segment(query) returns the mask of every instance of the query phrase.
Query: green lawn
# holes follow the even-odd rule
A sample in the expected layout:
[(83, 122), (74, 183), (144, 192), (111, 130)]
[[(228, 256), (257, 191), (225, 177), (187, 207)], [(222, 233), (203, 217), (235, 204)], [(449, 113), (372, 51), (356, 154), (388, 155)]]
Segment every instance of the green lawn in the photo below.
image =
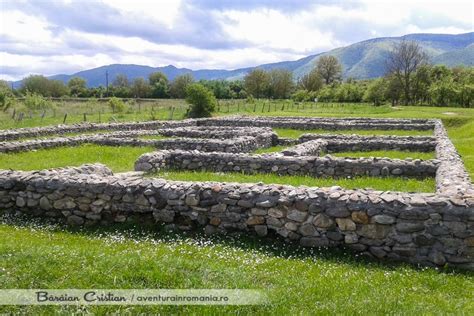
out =
[(158, 140), (169, 139), (173, 137), (158, 135), (143, 135), (141, 136), (136, 136), (136, 138), (148, 140)]
[(234, 172), (235, 173), (220, 173), (197, 171), (166, 171), (151, 175), (154, 177), (161, 177), (172, 180), (187, 181), (204, 181), (227, 182), (249, 183), (282, 184), (297, 186), (322, 187), (339, 186), (349, 189), (366, 188), (370, 188), (378, 190), (383, 190), (415, 192), (435, 192), (435, 182), (433, 178), (422, 179), (418, 179), (395, 177), (384, 178), (368, 177), (359, 177), (348, 179), (316, 178), (308, 176), (283, 176), (275, 174), (246, 174)]
[(25, 152), (8, 154), (4, 154), (0, 153), (0, 169), (29, 170), (39, 170), (49, 168), (72, 166), (77, 166), (86, 163), (93, 163), (97, 162), (105, 164), (115, 172), (121, 172), (133, 170), (134, 163), (141, 154), (156, 150), (152, 147), (134, 147), (128, 146), (118, 147), (87, 144), (77, 147), (62, 147)]
[(399, 130), (347, 130), (331, 131), (318, 129), (306, 130), (301, 130), (278, 128), (273, 129), (279, 137), (294, 138), (298, 138), (304, 134), (347, 134), (370, 135), (385, 135), (408, 136), (432, 136), (434, 131), (421, 131)]
[(426, 160), (435, 158), (435, 152), (416, 152), (402, 151), (390, 150), (388, 151), (365, 151), (343, 152), (331, 153), (332, 156), (341, 157), (355, 157), (353, 158), (362, 157), (384, 157), (394, 159), (405, 159), (409, 158)]
[(258, 149), (252, 152), (255, 154), (259, 154), (272, 153), (279, 152), (289, 147), (287, 146), (271, 146), (273, 147), (261, 148)]
[[(330, 153), (330, 155), (337, 157), (350, 157), (354, 158), (363, 157), (382, 157), (394, 159), (405, 159), (409, 158), (426, 160), (431, 159), (435, 159), (435, 152), (414, 152), (406, 151), (388, 150), (386, 151), (354, 151), (342, 152)], [(287, 146), (273, 146), (271, 147), (258, 149), (253, 152), (255, 154), (260, 154), (280, 152), (289, 147)], [(323, 156), (327, 153), (323, 153), (321, 155)]]
[[(208, 237), (199, 234), (165, 233), (162, 229), (127, 226), (104, 227), (74, 230), (57, 225), (48, 225), (38, 222), (11, 221), (3, 219), (4, 224), (0, 224), (0, 265), (1, 269), (0, 282), (3, 288), (189, 288), (263, 289), (269, 298), (268, 305), (246, 306), (159, 306), (85, 307), (81, 308), (82, 313), (108, 313), (217, 314), (225, 313), (282, 315), (339, 314), (350, 315), (363, 313), (374, 314), (474, 314), (473, 285), (473, 274), (466, 272), (444, 272), (433, 269), (418, 269), (410, 265), (382, 263), (356, 257), (347, 251), (307, 249), (278, 241), (236, 236)], [(36, 314), (70, 313), (80, 311), (76, 307), (0, 306), (0, 312), (11, 313)]]

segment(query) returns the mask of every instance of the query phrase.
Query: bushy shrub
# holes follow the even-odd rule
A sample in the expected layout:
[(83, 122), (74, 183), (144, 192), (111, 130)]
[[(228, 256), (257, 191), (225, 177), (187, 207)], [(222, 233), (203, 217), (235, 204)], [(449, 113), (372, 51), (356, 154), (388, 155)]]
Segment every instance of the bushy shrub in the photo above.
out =
[(27, 92), (25, 96), (25, 98), (24, 103), (26, 108), (33, 111), (50, 109), (54, 107), (52, 102), (51, 101), (46, 99), (42, 96), (38, 94), (34, 93), (31, 93)]
[(314, 100), (318, 98), (318, 92), (316, 91), (310, 91), (303, 89), (298, 90), (292, 94), (292, 98), (294, 101), (301, 102), (311, 102), (316, 101)]
[(364, 101), (373, 103), (375, 105), (373, 106), (378, 106), (382, 104), (385, 99), (384, 99), (386, 92), (386, 84), (384, 79), (381, 78), (373, 80), (368, 86), (367, 89), (364, 94)]
[(120, 99), (115, 97), (113, 97), (109, 99), (108, 104), (110, 108), (111, 108), (113, 113), (122, 113), (126, 110), (126, 106), (124, 102)]
[(194, 84), (190, 84), (186, 89), (186, 102), (191, 105), (190, 109), (187, 114), (188, 117), (192, 118), (207, 117), (211, 116), (212, 112), (215, 110), (217, 101), (213, 93), (208, 89), (200, 84), (196, 83)]
[(14, 105), (15, 101), (15, 100), (14, 96), (12, 92), (8, 87), (4, 88), (3, 86), (0, 86), (0, 111), (7, 111), (8, 109), (9, 108)]

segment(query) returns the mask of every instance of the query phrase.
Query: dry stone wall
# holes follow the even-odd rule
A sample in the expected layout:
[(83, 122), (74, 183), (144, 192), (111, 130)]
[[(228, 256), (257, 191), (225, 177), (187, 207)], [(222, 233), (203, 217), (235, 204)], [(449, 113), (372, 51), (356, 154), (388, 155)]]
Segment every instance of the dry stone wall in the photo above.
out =
[(353, 129), (374, 130), (431, 130), (434, 128), (435, 120), (381, 119), (349, 118), (340, 119), (332, 118), (318, 118), (296, 117), (259, 117), (233, 116), (210, 119), (204, 119), (197, 122), (198, 126), (245, 126), (262, 127), (283, 128), (300, 129), (305, 130), (312, 129), (335, 130), (349, 130)]
[[(169, 149), (198, 150), (206, 152), (232, 152), (236, 153), (253, 151), (259, 148), (271, 147), (276, 140), (276, 135), (272, 132), (263, 132), (255, 136), (244, 136), (228, 139), (210, 139), (188, 138), (181, 138), (159, 139), (155, 140), (151, 139), (127, 138), (128, 134), (124, 133), (117, 133), (79, 136), (50, 138), (51, 139), (40, 139), (20, 141), (0, 142), (0, 153), (11, 153), (51, 148), (66, 146), (79, 146), (83, 144), (93, 144), (109, 146), (152, 146), (158, 149)], [(141, 133), (133, 133), (134, 136)]]
[(436, 175), (437, 192), (448, 195), (469, 194), (474, 195), (474, 189), (468, 173), (460, 156), (449, 138), (445, 129), (441, 121), (437, 121), (436, 123), (434, 132), (437, 139), (436, 156), (440, 163), (437, 170)]
[(318, 139), (310, 140), (289, 148), (285, 149), (280, 152), (285, 156), (320, 156), (323, 152), (327, 151), (328, 142), (324, 140)]
[(142, 154), (135, 164), (135, 171), (153, 172), (170, 169), (183, 170), (202, 170), (220, 172), (270, 173), (276, 173), (280, 175), (308, 175), (316, 177), (334, 177), (343, 178), (363, 175), (376, 176), (403, 176), (424, 178), (425, 177), (434, 177), (437, 169), (437, 160), (424, 161), (420, 160), (407, 160), (376, 158), (341, 158), (329, 156), (322, 157), (306, 156), (285, 156), (278, 154), (268, 154), (260, 155), (213, 152), (206, 153), (198, 151), (162, 150), (157, 152)]
[(162, 179), (144, 178), (139, 174), (112, 175), (106, 167), (89, 165), (71, 170), (65, 169), (36, 172), (0, 171), (0, 209), (17, 214), (21, 213), (52, 218), (73, 225), (91, 225), (130, 221), (155, 223), (163, 223), (179, 229), (202, 229), (208, 233), (224, 233), (233, 231), (252, 232), (259, 236), (276, 236), (309, 247), (324, 247), (341, 246), (379, 259), (400, 260), (424, 265), (439, 266), (449, 265), (474, 270), (474, 197), (454, 198), (432, 194), (411, 194), (400, 192), (385, 192), (365, 190), (344, 190), (339, 187), (323, 188), (313, 188), (272, 185), (257, 185), (167, 181)]
[(304, 143), (313, 140), (323, 140), (327, 142), (326, 148), (327, 152), (361, 151), (384, 150), (400, 150), (422, 152), (430, 152), (435, 151), (437, 143), (436, 137), (424, 136), (372, 136), (350, 135), (318, 134), (304, 134), (299, 138), (299, 142)]
[(156, 121), (142, 122), (120, 123), (84, 123), (72, 125), (65, 125), (41, 127), (25, 128), (14, 129), (10, 130), (0, 131), (0, 141), (9, 141), (24, 138), (32, 138), (53, 135), (59, 135), (71, 133), (80, 133), (98, 131), (132, 130), (141, 130), (165, 128), (174, 128), (192, 126), (196, 126), (196, 120), (184, 120), (180, 121)]

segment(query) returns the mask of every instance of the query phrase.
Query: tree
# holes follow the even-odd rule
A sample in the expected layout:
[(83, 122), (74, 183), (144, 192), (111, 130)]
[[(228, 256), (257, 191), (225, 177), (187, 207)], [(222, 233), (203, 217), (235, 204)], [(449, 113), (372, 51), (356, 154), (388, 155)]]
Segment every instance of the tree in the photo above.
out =
[(387, 73), (395, 77), (403, 88), (403, 92), (405, 105), (409, 104), (412, 98), (411, 97), (412, 79), (413, 75), (420, 66), (425, 64), (429, 61), (427, 56), (419, 44), (413, 41), (407, 41), (403, 40), (393, 46), (392, 50), (389, 54), (386, 63), (386, 69)]
[(176, 98), (185, 98), (186, 96), (186, 89), (190, 84), (194, 82), (194, 80), (191, 74), (185, 74), (176, 77), (171, 84), (169, 92), (171, 97)]
[(308, 73), (302, 76), (298, 81), (298, 88), (301, 89), (309, 91), (318, 91), (322, 88), (323, 84), (324, 84), (323, 79), (316, 68), (314, 68)]
[(270, 83), (270, 79), (268, 74), (265, 70), (261, 69), (254, 69), (247, 74), (244, 78), (244, 86), (247, 93), (253, 97), (258, 98), (265, 97), (268, 91)]
[(316, 67), (318, 73), (324, 80), (326, 84), (330, 84), (341, 79), (342, 67), (338, 59), (333, 56), (329, 55), (327, 56), (323, 56), (319, 58), (317, 62)]
[(472, 107), (474, 99), (474, 67), (455, 67), (451, 69), (453, 80), (457, 88), (458, 93), (457, 93), (455, 102), (460, 105), (464, 107)]
[(73, 77), (75, 78), (71, 78), (68, 82), (68, 87), (70, 91), (71, 96), (79, 97), (83, 97), (87, 96), (87, 92), (86, 81), (85, 79), (78, 77)]
[(109, 99), (108, 104), (111, 109), (112, 109), (113, 113), (121, 113), (125, 111), (126, 110), (126, 106), (124, 102), (120, 99), (115, 97), (113, 97)]
[(10, 87), (8, 83), (4, 80), (0, 80), (0, 110), (4, 111), (5, 112), (6, 111), (14, 104), (15, 100), (13, 92)]
[(401, 98), (403, 91), (403, 87), (400, 82), (396, 77), (392, 75), (393, 76), (389, 76), (385, 79), (387, 80), (387, 85), (385, 93), (385, 97), (386, 99), (391, 101), (392, 106), (394, 106), (399, 103), (399, 101)]
[(20, 90), (24, 94), (28, 93), (26, 92), (35, 93), (47, 97), (60, 97), (69, 94), (69, 90), (67, 86), (61, 81), (57, 80), (51, 80), (41, 75), (31, 75), (22, 80), (22, 86)]
[(341, 102), (358, 102), (362, 101), (364, 93), (363, 86), (359, 83), (354, 82), (352, 83), (344, 83), (336, 85), (330, 87), (335, 90), (334, 95), (334, 101)]
[(211, 90), (217, 99), (229, 99), (233, 97), (232, 91), (231, 90), (229, 81), (221, 80), (200, 80), (199, 82), (207, 88)]
[(423, 65), (418, 68), (413, 77), (412, 88), (412, 102), (422, 104), (428, 102), (429, 98), (429, 89), (432, 82), (431, 73), (432, 75), (432, 67), (429, 65)]
[(203, 85), (198, 83), (194, 83), (187, 86), (186, 91), (186, 102), (190, 104), (191, 107), (186, 116), (192, 118), (205, 117), (209, 117), (215, 109), (217, 101), (215, 97), (211, 91)]
[(132, 84), (131, 90), (134, 97), (137, 98), (143, 98), (149, 96), (151, 89), (150, 85), (146, 82), (144, 78), (140, 77), (139, 78), (135, 78)]
[(374, 106), (379, 106), (383, 102), (385, 98), (386, 84), (385, 80), (382, 78), (381, 78), (373, 80), (368, 86), (367, 89), (364, 94), (364, 101), (369, 102), (373, 102)]
[(49, 92), (49, 96), (54, 97), (60, 97), (67, 96), (71, 93), (69, 89), (62, 81), (58, 80), (49, 80), (48, 87)]
[(23, 94), (27, 92), (40, 94), (44, 96), (50, 96), (49, 87), (49, 80), (45, 77), (41, 75), (30, 75), (22, 80), (22, 84), (20, 89)]
[(169, 84), (168, 79), (164, 73), (160, 72), (155, 72), (150, 74), (148, 79), (151, 87), (151, 96), (154, 98), (168, 98), (169, 96)]
[(129, 87), (129, 82), (127, 76), (123, 74), (118, 74), (115, 78), (112, 84), (115, 87), (123, 88), (125, 87)]
[(112, 83), (112, 87), (110, 89), (112, 95), (123, 98), (132, 97), (131, 93), (130, 86), (127, 76), (123, 74), (118, 74)]
[(40, 110), (44, 110), (54, 108), (54, 107), (53, 103), (49, 100), (45, 99), (42, 95), (34, 93), (27, 92), (25, 96), (24, 104), (26, 108), (33, 111)]
[(294, 87), (292, 72), (282, 69), (274, 69), (269, 72), (270, 84), (270, 94), (273, 98), (278, 99), (283, 99), (289, 97)]

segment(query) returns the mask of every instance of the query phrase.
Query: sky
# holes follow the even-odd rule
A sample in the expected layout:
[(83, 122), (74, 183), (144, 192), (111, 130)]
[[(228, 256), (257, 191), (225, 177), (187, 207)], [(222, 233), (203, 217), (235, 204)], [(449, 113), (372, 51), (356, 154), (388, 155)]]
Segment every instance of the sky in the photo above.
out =
[(224, 1), (198, 0), (155, 1), (87, 0), (0, 0), (0, 79), (18, 80), (30, 74), (70, 74), (83, 70), (115, 63), (160, 66), (172, 65), (194, 69), (232, 69), (279, 61), (294, 60), (374, 37), (399, 36), (411, 33), (441, 33), (456, 34), (474, 31), (474, 6), (472, 1), (425, 1), (405, 0), (391, 1), (377, 0), (344, 1), (256, 0)]

